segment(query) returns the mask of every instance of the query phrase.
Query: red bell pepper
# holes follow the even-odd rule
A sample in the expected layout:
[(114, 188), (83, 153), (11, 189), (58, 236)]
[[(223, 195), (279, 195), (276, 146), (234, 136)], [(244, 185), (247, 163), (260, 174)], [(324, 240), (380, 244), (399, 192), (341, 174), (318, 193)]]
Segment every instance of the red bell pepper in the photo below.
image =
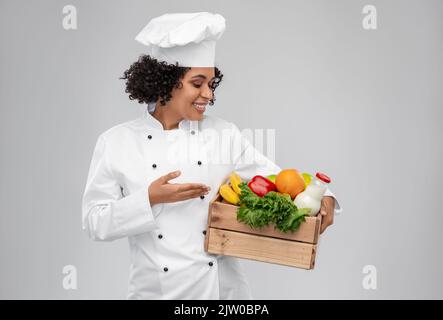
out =
[(252, 179), (248, 184), (248, 186), (251, 190), (252, 191), (259, 196), (262, 197), (266, 194), (271, 191), (275, 191), (277, 190), (276, 186), (273, 182), (263, 176), (257, 175), (252, 178)]

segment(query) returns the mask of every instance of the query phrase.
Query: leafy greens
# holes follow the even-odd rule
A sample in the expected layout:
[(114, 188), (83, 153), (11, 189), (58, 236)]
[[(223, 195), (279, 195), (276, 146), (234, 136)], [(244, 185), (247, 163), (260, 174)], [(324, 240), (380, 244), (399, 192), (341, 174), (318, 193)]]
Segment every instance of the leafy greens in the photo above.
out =
[(237, 211), (237, 220), (253, 228), (260, 228), (266, 226), (270, 223), (275, 223), (275, 228), (283, 232), (296, 231), (301, 223), (305, 221), (305, 216), (309, 213), (310, 209), (304, 208), (298, 209), (288, 194), (282, 194), (272, 191), (261, 197), (252, 192), (245, 182), (242, 182), (239, 186), (241, 190), (239, 207)]

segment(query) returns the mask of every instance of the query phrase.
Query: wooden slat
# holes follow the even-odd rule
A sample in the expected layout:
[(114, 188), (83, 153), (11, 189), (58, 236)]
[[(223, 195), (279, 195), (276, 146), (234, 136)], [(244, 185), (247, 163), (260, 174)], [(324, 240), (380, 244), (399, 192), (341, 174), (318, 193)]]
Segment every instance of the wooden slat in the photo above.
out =
[(278, 238), (304, 242), (314, 244), (318, 242), (321, 220), (321, 215), (314, 217), (305, 217), (306, 221), (300, 225), (300, 227), (294, 232), (284, 233), (274, 229), (274, 225), (272, 225), (258, 229), (254, 229), (243, 223), (237, 221), (237, 210), (238, 206), (222, 202), (222, 199), (218, 193), (210, 202), (208, 218), (208, 227), (244, 232), (245, 233), (261, 235)]
[(213, 228), (208, 228), (205, 243), (205, 249), (208, 253), (225, 255), (271, 263), (284, 265), (307, 269), (313, 269), (315, 263), (316, 245), (287, 240), (273, 238)]

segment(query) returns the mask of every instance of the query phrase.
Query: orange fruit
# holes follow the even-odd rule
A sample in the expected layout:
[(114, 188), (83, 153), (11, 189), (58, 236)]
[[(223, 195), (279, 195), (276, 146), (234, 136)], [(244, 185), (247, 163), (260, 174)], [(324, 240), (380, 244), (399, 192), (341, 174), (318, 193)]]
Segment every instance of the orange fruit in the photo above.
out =
[(277, 176), (275, 182), (278, 191), (282, 193), (286, 193), (290, 195), (293, 200), (299, 193), (305, 190), (306, 184), (305, 186), (305, 181), (302, 175), (295, 169), (285, 169), (280, 172)]

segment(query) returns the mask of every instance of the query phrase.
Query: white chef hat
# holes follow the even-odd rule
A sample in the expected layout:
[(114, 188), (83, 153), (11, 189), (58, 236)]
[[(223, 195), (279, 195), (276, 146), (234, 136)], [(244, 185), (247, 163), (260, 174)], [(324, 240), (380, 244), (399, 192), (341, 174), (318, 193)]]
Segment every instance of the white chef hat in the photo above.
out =
[(165, 14), (155, 18), (150, 21), (134, 39), (148, 47), (148, 54), (152, 57), (160, 61), (164, 61), (171, 64), (178, 62), (178, 65), (184, 67), (214, 67), (215, 63), (215, 50), (216, 42), (222, 35), (225, 29), (225, 18), (219, 14), (214, 14), (207, 12), (198, 12), (196, 13), (179, 13)]

